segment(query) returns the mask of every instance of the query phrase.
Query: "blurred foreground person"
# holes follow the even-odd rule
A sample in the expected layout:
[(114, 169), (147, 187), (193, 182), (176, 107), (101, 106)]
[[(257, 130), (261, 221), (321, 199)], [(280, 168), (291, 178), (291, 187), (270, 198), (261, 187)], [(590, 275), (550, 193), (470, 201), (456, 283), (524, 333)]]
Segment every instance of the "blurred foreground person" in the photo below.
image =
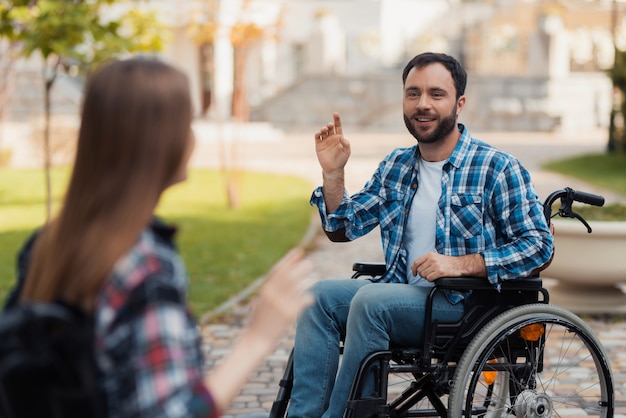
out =
[(29, 240), (20, 253), (18, 285), (8, 300), (7, 308), (22, 303), (59, 301), (78, 308), (91, 316), (94, 326), (94, 354), (110, 417), (216, 417), (225, 409), (260, 362), (313, 297), (308, 293), (310, 264), (298, 250), (291, 251), (272, 270), (259, 295), (248, 324), (236, 346), (218, 367), (204, 375), (200, 332), (187, 307), (187, 273), (173, 243), (174, 229), (155, 219), (153, 214), (163, 190), (186, 179), (186, 167), (194, 146), (192, 128), (192, 107), (187, 78), (173, 67), (154, 59), (135, 58), (110, 63), (94, 73), (87, 82), (76, 159), (64, 204), (58, 215)]

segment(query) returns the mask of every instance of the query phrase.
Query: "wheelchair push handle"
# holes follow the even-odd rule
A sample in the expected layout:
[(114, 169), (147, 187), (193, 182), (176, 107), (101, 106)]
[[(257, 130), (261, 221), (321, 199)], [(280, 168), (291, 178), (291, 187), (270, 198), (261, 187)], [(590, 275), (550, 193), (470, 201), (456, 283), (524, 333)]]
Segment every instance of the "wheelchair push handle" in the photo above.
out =
[(593, 194), (585, 192), (572, 190), (573, 200), (586, 204), (600, 207), (604, 205), (605, 201), (603, 196)]
[[(551, 218), (558, 215), (558, 216), (568, 218), (573, 218), (578, 220), (586, 226), (588, 234), (592, 232), (591, 228), (584, 218), (579, 214), (573, 211), (572, 206), (573, 202), (578, 202), (595, 206), (604, 206), (605, 200), (603, 196), (581, 191), (577, 191), (568, 187), (552, 192), (546, 199), (544, 203), (544, 214), (549, 226)], [(556, 214), (552, 215), (552, 204), (560, 198), (561, 205)]]

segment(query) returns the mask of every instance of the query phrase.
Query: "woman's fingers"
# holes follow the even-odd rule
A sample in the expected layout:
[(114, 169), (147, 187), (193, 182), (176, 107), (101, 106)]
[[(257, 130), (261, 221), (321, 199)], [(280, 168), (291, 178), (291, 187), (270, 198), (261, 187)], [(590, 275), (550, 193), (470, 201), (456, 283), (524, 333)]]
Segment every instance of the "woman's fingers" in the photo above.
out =
[(297, 314), (302, 309), (312, 302), (308, 294), (308, 290), (312, 284), (312, 280), (307, 278), (313, 270), (313, 263), (309, 260), (304, 259), (304, 252), (300, 249), (295, 249), (286, 254), (271, 270), (267, 281), (264, 290), (273, 296), (278, 295), (279, 297), (278, 303), (283, 306), (278, 309), (283, 309)]

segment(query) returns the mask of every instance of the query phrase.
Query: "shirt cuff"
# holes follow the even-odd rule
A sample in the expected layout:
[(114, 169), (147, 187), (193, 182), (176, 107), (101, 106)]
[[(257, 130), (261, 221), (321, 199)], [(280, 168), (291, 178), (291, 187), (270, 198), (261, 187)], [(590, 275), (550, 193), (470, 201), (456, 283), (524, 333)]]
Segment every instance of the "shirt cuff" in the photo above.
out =
[(189, 409), (192, 413), (193, 417), (214, 418), (219, 418), (222, 411), (219, 411), (211, 394), (203, 382), (199, 381), (193, 388), (193, 395)]

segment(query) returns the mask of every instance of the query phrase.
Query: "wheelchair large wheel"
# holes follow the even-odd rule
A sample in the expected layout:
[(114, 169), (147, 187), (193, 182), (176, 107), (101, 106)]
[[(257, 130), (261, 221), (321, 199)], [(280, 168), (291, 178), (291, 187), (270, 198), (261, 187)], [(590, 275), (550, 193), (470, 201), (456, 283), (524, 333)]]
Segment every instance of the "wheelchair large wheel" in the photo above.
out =
[[(522, 418), (570, 416), (589, 416), (607, 418), (613, 417), (614, 403), (613, 387), (609, 360), (601, 344), (585, 322), (567, 310), (546, 304), (532, 304), (511, 309), (496, 317), (473, 338), (459, 361), (449, 399), (448, 417), (452, 418), (465, 417), (509, 417)], [(492, 389), (503, 382), (503, 375), (508, 382), (508, 391)], [(505, 400), (499, 397), (502, 393), (507, 393)]]

